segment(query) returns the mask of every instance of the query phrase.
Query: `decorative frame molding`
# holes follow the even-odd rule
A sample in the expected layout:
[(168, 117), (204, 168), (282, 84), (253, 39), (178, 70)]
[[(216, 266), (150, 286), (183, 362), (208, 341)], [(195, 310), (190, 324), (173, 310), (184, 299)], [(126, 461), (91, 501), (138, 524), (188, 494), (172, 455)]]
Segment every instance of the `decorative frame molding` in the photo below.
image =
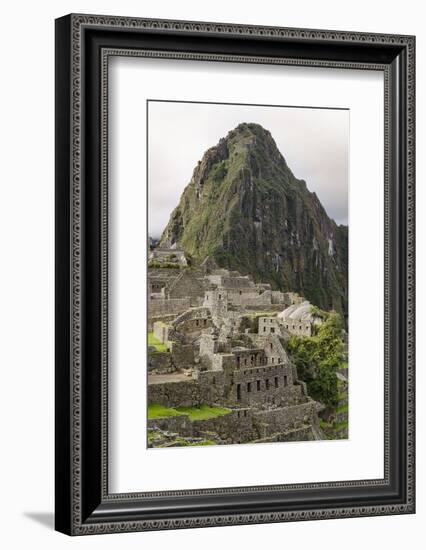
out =
[[(56, 21), (56, 346), (56, 529), (73, 535), (346, 517), (414, 513), (414, 298), (415, 44), (415, 37), (301, 29), (83, 15), (70, 15)], [(108, 58), (115, 55), (251, 63), (264, 63), (383, 71), (385, 80), (385, 472), (383, 480), (372, 480), (150, 493), (108, 494), (107, 453), (108, 354), (107, 349), (108, 290), (107, 209), (108, 194), (107, 147), (108, 99)], [(173, 501), (178, 496), (188, 498), (188, 511), (173, 510)], [(215, 512), (204, 512), (203, 507), (212, 506), (212, 497), (216, 504)], [(321, 494), (328, 497), (330, 505), (321, 500)]]

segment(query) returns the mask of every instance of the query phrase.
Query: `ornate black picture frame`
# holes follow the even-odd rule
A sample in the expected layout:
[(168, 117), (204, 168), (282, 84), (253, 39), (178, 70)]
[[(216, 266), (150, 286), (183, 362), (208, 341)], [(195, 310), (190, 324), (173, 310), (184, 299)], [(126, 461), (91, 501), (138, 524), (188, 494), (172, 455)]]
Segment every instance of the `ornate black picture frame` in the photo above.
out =
[[(56, 530), (75, 535), (227, 525), (415, 513), (414, 408), (414, 293), (415, 37), (407, 36), (177, 21), (72, 14), (56, 20), (56, 407)], [(292, 65), (376, 70), (384, 73), (385, 161), (385, 382), (384, 479), (373, 480), (285, 485), (238, 487), (146, 493), (112, 494), (108, 492), (107, 448), (108, 361), (107, 298), (107, 133), (108, 111), (107, 82), (108, 58), (113, 55)]]

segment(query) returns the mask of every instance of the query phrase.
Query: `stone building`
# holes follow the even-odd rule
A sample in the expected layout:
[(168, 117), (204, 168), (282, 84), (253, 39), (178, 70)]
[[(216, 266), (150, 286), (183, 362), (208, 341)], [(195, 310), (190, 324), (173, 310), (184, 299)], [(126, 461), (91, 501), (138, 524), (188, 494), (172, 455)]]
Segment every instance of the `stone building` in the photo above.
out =
[(158, 247), (151, 250), (148, 257), (149, 262), (153, 262), (169, 264), (175, 264), (178, 266), (185, 267), (188, 265), (187, 260), (185, 254), (183, 250), (176, 248), (172, 248)]
[[(226, 296), (227, 303), (231, 308), (242, 311), (271, 310), (280, 311), (280, 307), (298, 304), (304, 299), (297, 294), (289, 292), (272, 291), (269, 284), (255, 283), (249, 275), (242, 275), (237, 271), (218, 268), (214, 260), (207, 258), (198, 269), (190, 268), (174, 269), (162, 268), (149, 268), (148, 273), (148, 303), (149, 323), (151, 327), (153, 319), (165, 315), (168, 310), (172, 313), (177, 314), (184, 312), (187, 307), (196, 307), (200, 306), (213, 295), (207, 293), (216, 292), (216, 296)], [(164, 249), (157, 248), (154, 252), (158, 255), (163, 253)]]
[(312, 336), (314, 331), (314, 327), (322, 322), (320, 318), (313, 316), (312, 309), (312, 305), (307, 301), (294, 304), (285, 309), (274, 317), (269, 316), (259, 317), (259, 334), (265, 335), (272, 334), (278, 334), (285, 337), (287, 334), (301, 336)]
[(148, 429), (163, 434), (174, 434), (179, 439), (213, 440), (217, 444), (274, 441), (290, 441), (323, 439), (318, 417), (322, 407), (308, 396), (305, 383), (298, 379), (297, 370), (286, 353), (286, 342), (291, 335), (311, 337), (314, 333), (316, 325), (322, 322), (313, 312), (312, 305), (297, 293), (272, 290), (270, 285), (256, 282), (251, 277), (232, 270), (219, 268), (213, 259), (208, 258), (198, 267), (187, 267), (178, 249), (156, 249), (154, 255), (155, 265), (148, 268), (148, 330), (154, 332), (148, 352), (148, 404), (170, 408), (207, 406), (213, 408), (226, 409), (224, 415), (206, 420), (194, 420), (180, 414), (148, 419)]
[[(159, 322), (154, 324), (154, 332), (157, 338), (170, 347), (169, 359), (158, 353), (158, 364), (151, 356), (148, 383), (148, 402), (166, 407), (195, 407), (200, 405), (227, 407), (230, 411), (229, 415), (211, 423), (211, 427), (222, 441), (239, 443), (266, 438), (273, 440), (315, 439), (317, 419), (315, 404), (307, 394), (305, 385), (297, 377), (297, 373), (284, 348), (279, 336), (272, 331), (253, 333), (239, 331), (241, 312), (230, 309), (229, 291), (212, 283), (212, 287), (206, 290), (202, 306), (191, 307), (168, 324)], [(151, 426), (178, 429), (179, 433), (194, 436), (204, 433), (195, 426), (174, 418), (150, 422)]]
[(195, 276), (192, 272), (187, 271), (183, 271), (179, 276), (168, 284), (165, 288), (164, 294), (166, 299), (190, 298), (192, 306), (197, 306), (204, 295), (206, 284), (204, 280)]

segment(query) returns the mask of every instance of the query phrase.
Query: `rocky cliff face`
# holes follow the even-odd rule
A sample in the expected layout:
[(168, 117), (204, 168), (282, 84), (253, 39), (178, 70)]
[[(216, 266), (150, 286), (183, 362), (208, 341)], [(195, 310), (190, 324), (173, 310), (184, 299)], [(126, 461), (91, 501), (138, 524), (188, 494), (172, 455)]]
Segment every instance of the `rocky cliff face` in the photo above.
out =
[(334, 309), (342, 313), (347, 312), (348, 272), (348, 227), (336, 225), (328, 216), (315, 193), (311, 193), (303, 180), (296, 179), (278, 149), (270, 133), (259, 125), (243, 123), (233, 130), (214, 147), (208, 149), (195, 169), (191, 180), (185, 189), (161, 237), (161, 245), (172, 246), (175, 242), (197, 261), (201, 261), (208, 255), (214, 257), (219, 265), (252, 275), (257, 281), (270, 282), (274, 288), (300, 292), (313, 303), (324, 309)]

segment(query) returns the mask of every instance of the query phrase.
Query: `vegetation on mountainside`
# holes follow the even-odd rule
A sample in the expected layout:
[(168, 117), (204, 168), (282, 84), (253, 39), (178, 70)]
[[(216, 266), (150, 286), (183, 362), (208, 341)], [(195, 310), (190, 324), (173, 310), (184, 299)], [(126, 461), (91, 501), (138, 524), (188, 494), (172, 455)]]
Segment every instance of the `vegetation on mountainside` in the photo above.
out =
[(255, 280), (271, 284), (276, 289), (299, 292), (319, 307), (343, 312), (347, 311), (347, 227), (339, 226), (328, 217), (317, 196), (309, 191), (305, 183), (294, 176), (277, 147), (270, 133), (259, 125), (243, 123), (233, 130), (216, 146), (207, 151), (195, 169), (191, 182), (182, 193), (179, 203), (173, 212), (161, 238), (161, 244), (176, 243), (199, 264), (209, 255), (222, 267), (237, 270), (244, 274), (251, 274)]
[(340, 399), (337, 373), (339, 369), (344, 368), (344, 345), (342, 339), (343, 322), (340, 316), (333, 312), (328, 313), (316, 310), (323, 320), (322, 324), (317, 327), (314, 335), (310, 337), (292, 336), (287, 343), (288, 350), (297, 368), (298, 377), (307, 384), (308, 394), (314, 399), (333, 409), (337, 407)]

